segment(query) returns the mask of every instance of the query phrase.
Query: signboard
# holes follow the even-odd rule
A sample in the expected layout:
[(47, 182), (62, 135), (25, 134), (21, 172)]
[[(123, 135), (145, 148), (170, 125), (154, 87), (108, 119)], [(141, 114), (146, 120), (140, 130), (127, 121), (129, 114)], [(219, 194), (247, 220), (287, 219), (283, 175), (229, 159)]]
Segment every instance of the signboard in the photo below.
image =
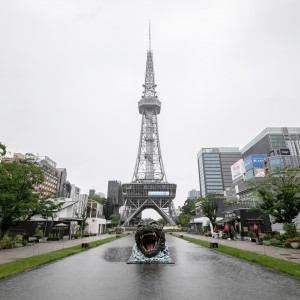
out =
[(267, 156), (266, 154), (254, 154), (249, 156), (244, 159), (245, 169), (247, 171), (253, 168), (262, 168), (263, 166), (263, 160), (268, 157)]
[(233, 212), (227, 212), (229, 213), (225, 213), (225, 218), (236, 218), (237, 217), (235, 213)]
[(279, 152), (280, 150), (280, 155), (290, 155), (290, 150), (288, 149), (280, 149)]
[(240, 159), (240, 160), (236, 162), (236, 163), (231, 166), (231, 170), (232, 178), (233, 181), (237, 178), (241, 176), (245, 173), (245, 168), (243, 159)]
[(169, 191), (148, 191), (148, 196), (169, 196)]
[(275, 151), (273, 150), (269, 152), (269, 157), (271, 157), (275, 156)]

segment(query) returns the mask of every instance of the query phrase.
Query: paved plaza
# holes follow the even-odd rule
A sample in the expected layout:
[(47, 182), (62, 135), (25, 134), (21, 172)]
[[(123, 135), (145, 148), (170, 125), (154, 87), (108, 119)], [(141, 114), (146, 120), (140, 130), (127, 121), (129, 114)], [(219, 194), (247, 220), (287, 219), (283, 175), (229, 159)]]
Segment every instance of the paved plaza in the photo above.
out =
[(167, 241), (169, 245), (170, 253), (175, 262), (175, 265), (129, 265), (125, 263), (129, 259), (134, 241), (133, 235), (131, 235), (86, 251), (0, 281), (0, 299), (120, 299), (136, 300), (141, 299), (162, 300), (193, 299), (287, 299), (291, 300), (300, 298), (300, 280), (294, 277), (212, 250), (178, 238), (167, 235)]

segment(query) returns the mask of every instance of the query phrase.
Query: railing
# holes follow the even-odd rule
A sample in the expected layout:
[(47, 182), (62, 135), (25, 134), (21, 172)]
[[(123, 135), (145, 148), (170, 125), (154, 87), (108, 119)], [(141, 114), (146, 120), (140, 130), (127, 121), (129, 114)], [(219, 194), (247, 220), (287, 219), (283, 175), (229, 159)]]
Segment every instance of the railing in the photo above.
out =
[(231, 211), (242, 208), (248, 208), (257, 207), (259, 203), (257, 202), (259, 201), (244, 200), (246, 201), (233, 202), (235, 203), (228, 204), (224, 204), (224, 211)]

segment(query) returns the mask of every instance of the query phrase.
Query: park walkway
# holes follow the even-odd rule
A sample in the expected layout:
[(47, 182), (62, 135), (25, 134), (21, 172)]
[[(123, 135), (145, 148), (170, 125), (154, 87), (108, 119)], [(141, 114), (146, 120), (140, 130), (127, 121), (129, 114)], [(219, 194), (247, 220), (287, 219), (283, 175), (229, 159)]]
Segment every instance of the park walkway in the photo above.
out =
[(212, 242), (231, 247), (249, 251), (269, 256), (285, 260), (292, 262), (299, 263), (300, 265), (300, 249), (281, 248), (272, 246), (257, 245), (257, 244), (250, 241), (230, 240), (217, 238), (208, 237), (200, 235), (190, 234), (182, 232), (177, 233), (188, 237), (205, 241)]
[(20, 259), (29, 257), (46, 253), (59, 250), (65, 248), (67, 248), (79, 245), (82, 243), (87, 243), (95, 241), (104, 239), (113, 236), (108, 234), (104, 234), (102, 235), (94, 236), (81, 238), (81, 239), (54, 241), (42, 242), (36, 243), (32, 246), (28, 246), (20, 248), (4, 249), (0, 250), (0, 264), (6, 263)]
[[(86, 243), (103, 239), (110, 237), (112, 236), (108, 234), (93, 236), (80, 239), (57, 241), (42, 242), (38, 243), (33, 246), (25, 246), (27, 247), (0, 250), (0, 264), (2, 264), (20, 259), (42, 254), (54, 251), (79, 245), (82, 243)], [(296, 249), (282, 248), (270, 246), (258, 245), (255, 243), (248, 241), (231, 240), (221, 239), (217, 239), (209, 237), (181, 232), (178, 232), (178, 234), (197, 239), (210, 242), (218, 242), (219, 244), (253, 252), (289, 261), (294, 262), (300, 264), (300, 249)]]

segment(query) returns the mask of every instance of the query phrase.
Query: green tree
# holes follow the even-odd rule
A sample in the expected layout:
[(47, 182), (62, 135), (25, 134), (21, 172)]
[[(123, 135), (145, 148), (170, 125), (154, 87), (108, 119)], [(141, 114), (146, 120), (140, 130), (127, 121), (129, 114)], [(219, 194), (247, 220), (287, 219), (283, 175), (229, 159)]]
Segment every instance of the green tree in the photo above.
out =
[(11, 227), (16, 225), (21, 221), (30, 219), (31, 216), (40, 210), (39, 196), (35, 189), (36, 185), (43, 183), (44, 177), (42, 169), (32, 160), (24, 159), (26, 160), (20, 160), (16, 162), (0, 162), (0, 226), (1, 236)]
[(161, 218), (162, 219), (158, 219), (157, 221), (158, 225), (163, 226), (166, 224), (165, 220)]
[(114, 214), (112, 214), (109, 218), (111, 219), (111, 223), (113, 227), (118, 226), (120, 222), (120, 219), (118, 215)]
[(3, 155), (4, 157), (6, 153), (6, 146), (0, 142), (0, 159)]
[(96, 195), (92, 197), (89, 197), (90, 200), (93, 200), (103, 205), (105, 204), (106, 200), (106, 198), (103, 198), (98, 195)]
[(189, 223), (190, 219), (191, 216), (188, 214), (181, 214), (176, 218), (175, 222), (177, 225), (181, 225), (183, 227), (187, 227), (188, 223)]
[(221, 196), (217, 194), (208, 194), (207, 197), (197, 199), (198, 202), (203, 214), (210, 220), (211, 224), (215, 224), (217, 216), (218, 206), (219, 208), (218, 202), (220, 198), (221, 200)]
[(196, 208), (195, 206), (198, 201), (198, 199), (187, 199), (181, 209), (181, 210), (183, 214), (194, 215), (196, 214), (195, 210)]
[(300, 168), (294, 169), (284, 169), (278, 170), (275, 175), (266, 177), (266, 179), (259, 183), (253, 183), (252, 185), (256, 190), (261, 198), (262, 202), (258, 207), (266, 213), (272, 215), (274, 223), (293, 223), (293, 219), (299, 214), (300, 210)]

